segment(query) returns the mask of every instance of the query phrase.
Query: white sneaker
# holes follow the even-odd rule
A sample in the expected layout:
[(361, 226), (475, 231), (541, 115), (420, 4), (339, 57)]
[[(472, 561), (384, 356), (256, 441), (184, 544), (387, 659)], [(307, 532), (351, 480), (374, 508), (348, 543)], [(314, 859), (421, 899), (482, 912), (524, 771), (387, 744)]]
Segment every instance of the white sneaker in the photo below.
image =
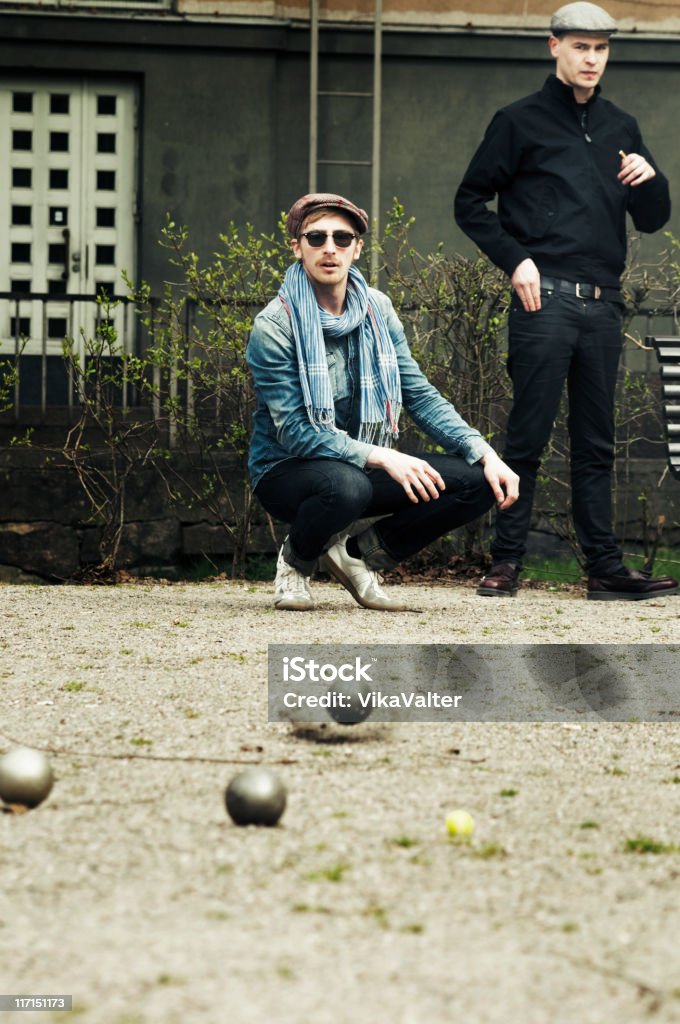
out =
[(327, 571), (350, 592), (359, 605), (369, 609), (391, 611), (402, 611), (406, 607), (389, 597), (381, 587), (379, 574), (370, 568), (362, 559), (353, 558), (346, 550), (346, 536), (344, 536), (326, 552), (321, 561), (321, 566)]
[(309, 586), (309, 579), (283, 559), (283, 546), (278, 555), (275, 585), (274, 607), (279, 610), (310, 610), (314, 608), (314, 603)]

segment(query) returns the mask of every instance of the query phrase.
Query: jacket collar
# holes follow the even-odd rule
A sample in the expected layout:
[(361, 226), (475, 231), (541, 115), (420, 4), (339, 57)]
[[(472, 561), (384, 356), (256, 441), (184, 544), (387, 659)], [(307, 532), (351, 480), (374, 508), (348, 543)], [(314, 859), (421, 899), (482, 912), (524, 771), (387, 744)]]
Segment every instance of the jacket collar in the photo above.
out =
[(600, 84), (596, 85), (593, 95), (585, 105), (577, 104), (572, 87), (562, 82), (555, 74), (550, 74), (544, 83), (543, 90), (562, 102), (572, 106), (589, 106), (595, 102), (601, 91)]

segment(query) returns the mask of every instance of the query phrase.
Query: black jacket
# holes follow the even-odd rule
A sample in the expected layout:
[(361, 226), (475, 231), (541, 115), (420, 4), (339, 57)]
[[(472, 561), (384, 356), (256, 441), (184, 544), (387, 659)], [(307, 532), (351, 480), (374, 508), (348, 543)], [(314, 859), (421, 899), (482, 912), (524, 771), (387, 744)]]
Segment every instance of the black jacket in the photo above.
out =
[[(495, 263), (510, 276), (521, 262), (531, 256), (542, 274), (617, 288), (626, 258), (626, 210), (630, 213), (637, 231), (654, 232), (663, 226), (671, 215), (668, 183), (644, 145), (636, 120), (599, 95), (599, 88), (586, 104), (576, 104), (572, 88), (551, 75), (541, 90), (500, 110), (494, 117), (460, 185), (455, 200), (455, 221)], [(620, 151), (642, 154), (656, 169), (656, 177), (636, 187), (624, 186), (616, 179), (621, 166)], [(498, 215), (486, 206), (498, 194)]]

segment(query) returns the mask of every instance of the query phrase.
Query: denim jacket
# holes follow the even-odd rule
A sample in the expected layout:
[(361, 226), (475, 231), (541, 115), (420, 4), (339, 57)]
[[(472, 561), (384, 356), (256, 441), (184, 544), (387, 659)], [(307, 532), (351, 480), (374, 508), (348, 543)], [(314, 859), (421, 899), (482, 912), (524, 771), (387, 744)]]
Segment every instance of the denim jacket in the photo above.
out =
[[(257, 315), (246, 352), (246, 358), (253, 376), (257, 400), (249, 456), (249, 469), (253, 488), (276, 465), (289, 458), (337, 458), (363, 468), (374, 445), (355, 440), (359, 424), (359, 354), (355, 333), (344, 339), (326, 339), (327, 358), (336, 411), (336, 429), (316, 429), (310, 421), (303, 401), (292, 329), (286, 310), (278, 296)], [(427, 380), (410, 352), (402, 325), (388, 296), (370, 288), (372, 295), (380, 305), (395, 347), (401, 384), (403, 406), (415, 423), (437, 444), (447, 452), (461, 455), (471, 465), (492, 450), (477, 430), (469, 426), (456, 411)]]

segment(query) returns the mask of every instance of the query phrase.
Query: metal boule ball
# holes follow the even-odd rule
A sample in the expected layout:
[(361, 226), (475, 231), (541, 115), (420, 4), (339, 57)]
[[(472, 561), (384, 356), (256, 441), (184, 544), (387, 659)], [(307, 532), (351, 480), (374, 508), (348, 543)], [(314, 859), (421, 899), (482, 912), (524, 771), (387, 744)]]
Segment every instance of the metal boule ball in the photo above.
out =
[(19, 747), (11, 750), (0, 758), (0, 797), (5, 804), (31, 808), (36, 807), (46, 799), (52, 789), (54, 778), (50, 762), (43, 752), (27, 747)]
[(264, 767), (253, 767), (245, 770), (233, 777), (227, 787), (225, 795), (226, 809), (236, 825), (258, 825), (273, 826), (278, 822), (285, 808), (287, 796), (285, 787), (276, 774)]
[(370, 715), (372, 710), (371, 697), (372, 690), (371, 685), (363, 680), (357, 681), (344, 681), (338, 680), (329, 687), (327, 695), (329, 699), (328, 712), (331, 718), (340, 725), (353, 725), (361, 723)]

